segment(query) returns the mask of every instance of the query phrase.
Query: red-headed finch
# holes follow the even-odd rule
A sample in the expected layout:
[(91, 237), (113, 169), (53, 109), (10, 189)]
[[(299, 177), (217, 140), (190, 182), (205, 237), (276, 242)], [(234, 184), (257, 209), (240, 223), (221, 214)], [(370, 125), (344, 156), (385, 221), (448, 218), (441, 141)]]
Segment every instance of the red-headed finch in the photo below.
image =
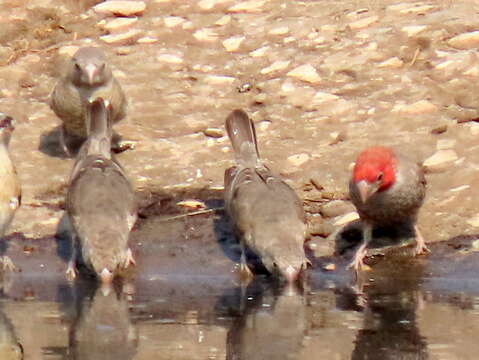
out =
[(241, 110), (235, 110), (226, 118), (226, 129), (232, 144), (236, 159), (236, 166), (225, 170), (225, 204), (227, 211), (233, 222), (242, 247), (241, 266), (242, 272), (250, 273), (246, 260), (245, 249), (249, 248), (259, 257), (265, 267), (271, 274), (285, 278), (289, 282), (296, 281), (302, 269), (305, 269), (308, 263), (303, 247), (306, 227), (305, 220), (305, 214), (300, 200), (294, 190), (280, 178), (272, 173), (260, 160), (257, 148), (256, 135), (254, 125), (245, 112)]
[[(87, 106), (87, 127), (89, 135), (79, 152), (71, 176), (66, 201), (67, 212), (74, 230), (75, 244), (74, 249), (80, 249), (84, 264), (97, 275), (103, 283), (109, 283), (120, 270), (127, 267), (134, 262), (131, 252), (128, 246), (129, 234), (137, 218), (137, 205), (133, 189), (123, 169), (111, 155), (111, 142), (112, 130), (108, 120), (109, 112), (105, 105), (103, 99), (99, 98)], [(74, 251), (66, 274), (73, 278), (76, 276), (75, 269), (76, 251)]]
[(424, 253), (429, 251), (416, 225), (417, 215), (425, 197), (426, 183), (422, 166), (389, 148), (377, 146), (368, 148), (361, 152), (356, 161), (349, 187), (351, 199), (359, 214), (363, 225), (363, 239), (350, 265), (357, 273), (363, 265), (363, 260), (366, 254), (367, 248), (372, 239), (372, 231), (375, 226), (385, 226), (409, 223), (413, 224), (417, 242), (415, 250), (416, 255)]

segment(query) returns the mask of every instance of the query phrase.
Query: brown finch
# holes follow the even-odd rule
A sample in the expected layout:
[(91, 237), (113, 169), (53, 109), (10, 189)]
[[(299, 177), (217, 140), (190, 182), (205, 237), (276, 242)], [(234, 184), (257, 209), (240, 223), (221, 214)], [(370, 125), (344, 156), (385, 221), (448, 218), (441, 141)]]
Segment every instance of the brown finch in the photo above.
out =
[(227, 211), (234, 223), (236, 232), (239, 237), (242, 251), (241, 260), (241, 272), (251, 274), (246, 261), (245, 248), (250, 249), (261, 259), (262, 263), (269, 273), (283, 277), (289, 282), (295, 281), (303, 268), (307, 266), (308, 262), (303, 249), (306, 227), (303, 206), (295, 191), (280, 178), (274, 174), (261, 162), (257, 149), (256, 135), (254, 125), (245, 112), (241, 110), (235, 110), (226, 118), (226, 128), (236, 156), (236, 166), (225, 170), (225, 203)]
[(75, 246), (67, 273), (73, 279), (76, 275), (75, 271), (76, 249), (80, 248), (84, 264), (99, 277), (102, 283), (110, 283), (115, 275), (123, 268), (134, 262), (131, 251), (128, 247), (129, 234), (137, 218), (137, 205), (133, 189), (122, 167), (111, 155), (111, 141), (112, 131), (108, 118), (109, 114), (102, 98), (91, 103), (87, 108), (87, 127), (89, 135), (79, 152), (71, 176), (66, 201), (67, 212), (74, 230)]
[(127, 102), (119, 83), (115, 78), (102, 50), (94, 47), (82, 47), (75, 53), (70, 62), (66, 72), (56, 85), (51, 94), (50, 101), (51, 108), (62, 121), (60, 136), (60, 144), (65, 152), (70, 155), (69, 143), (81, 143), (87, 138), (87, 131), (85, 121), (88, 103), (100, 97), (108, 101), (111, 107), (111, 120), (114, 124), (123, 119), (126, 115)]

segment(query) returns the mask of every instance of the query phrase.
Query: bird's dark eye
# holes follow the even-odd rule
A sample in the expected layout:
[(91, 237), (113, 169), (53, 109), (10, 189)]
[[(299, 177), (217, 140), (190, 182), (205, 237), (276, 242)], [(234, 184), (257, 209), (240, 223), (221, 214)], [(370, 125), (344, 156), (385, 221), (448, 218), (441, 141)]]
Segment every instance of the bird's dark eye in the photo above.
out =
[(81, 68), (79, 64), (77, 63), (75, 63), (75, 68), (77, 71), (81, 71)]
[(379, 173), (376, 180), (377, 182), (381, 182), (383, 179), (383, 173)]

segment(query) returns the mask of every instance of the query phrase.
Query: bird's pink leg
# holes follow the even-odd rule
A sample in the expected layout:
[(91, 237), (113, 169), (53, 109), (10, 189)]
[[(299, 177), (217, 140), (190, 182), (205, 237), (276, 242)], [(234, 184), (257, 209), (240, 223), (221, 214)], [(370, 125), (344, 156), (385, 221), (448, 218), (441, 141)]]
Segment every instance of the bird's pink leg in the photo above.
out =
[(243, 243), (241, 241), (241, 251), (240, 270), (240, 274), (242, 278), (244, 278), (249, 279), (253, 277), (253, 273), (252, 272), (247, 264), (246, 257), (246, 250)]
[(12, 272), (16, 270), (16, 268), (14, 264), (10, 258), (11, 257), (5, 256), (2, 257), (1, 260), (3, 264), (3, 269), (5, 270), (12, 271)]
[(430, 251), (427, 246), (426, 247), (425, 241), (416, 224), (414, 227), (414, 228), (416, 236), (416, 242), (415, 255), (419, 255), (429, 253)]
[(66, 134), (65, 130), (63, 126), (61, 126), (60, 129), (59, 138), (59, 142), (61, 147), (65, 154), (66, 155), (71, 158), (71, 154), (66, 143)]
[(133, 256), (132, 252), (130, 248), (128, 248), (125, 254), (125, 259), (123, 264), (123, 268), (125, 269), (129, 267), (130, 264), (135, 265), (136, 265), (136, 262)]
[(353, 268), (357, 276), (364, 266), (363, 260), (367, 253), (367, 248), (372, 239), (372, 225), (367, 223), (363, 223), (363, 240), (361, 244), (357, 250), (352, 261), (348, 266), (349, 269)]
[(66, 276), (69, 281), (73, 281), (76, 278), (77, 274), (76, 266), (76, 262), (73, 258), (68, 262), (68, 266), (66, 272)]
[[(76, 277), (77, 276), (76, 263), (76, 248), (73, 244), (72, 254), (70, 259), (68, 263), (68, 266), (66, 272), (66, 276), (69, 281), (73, 281)], [(73, 241), (74, 243), (74, 238)]]

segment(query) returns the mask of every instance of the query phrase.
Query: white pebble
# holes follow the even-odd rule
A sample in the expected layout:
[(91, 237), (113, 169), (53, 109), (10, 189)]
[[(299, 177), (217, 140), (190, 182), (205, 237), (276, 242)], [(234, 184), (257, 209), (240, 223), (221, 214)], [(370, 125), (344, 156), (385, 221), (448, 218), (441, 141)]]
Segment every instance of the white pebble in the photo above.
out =
[(163, 19), (165, 26), (169, 28), (175, 27), (185, 22), (187, 20), (183, 19), (185, 18), (173, 16), (168, 16)]
[(426, 170), (430, 172), (439, 172), (444, 170), (455, 161), (459, 158), (458, 157), (455, 151), (450, 149), (446, 149), (444, 150), (439, 150), (434, 154), (428, 158), (424, 161), (423, 165)]
[(132, 44), (136, 42), (141, 36), (142, 35), (142, 31), (137, 29), (132, 29), (130, 30), (122, 33), (118, 33), (107, 35), (101, 36), (100, 39), (106, 43), (110, 44), (119, 45), (123, 45)]
[(359, 217), (358, 213), (354, 211), (338, 217), (335, 221), (334, 224), (336, 226), (341, 226), (356, 220), (360, 218)]
[(222, 43), (227, 52), (233, 52), (238, 50), (242, 42), (244, 41), (245, 37), (243, 36), (233, 36), (223, 41)]
[(456, 36), (450, 39), (449, 38), (448, 44), (453, 47), (459, 49), (468, 49), (475, 48), (479, 47), (479, 31), (472, 31), (474, 32), (464, 33)]
[(268, 74), (276, 71), (280, 71), (285, 69), (289, 66), (290, 62), (289, 60), (279, 60), (274, 62), (269, 66), (260, 70), (260, 73), (263, 74)]
[(378, 21), (379, 17), (377, 16), (373, 16), (365, 18), (349, 23), (348, 27), (349, 26), (351, 29), (356, 30), (363, 29), (368, 27)]
[(293, 165), (298, 167), (302, 165), (307, 162), (310, 158), (310, 155), (305, 153), (302, 153), (298, 154), (292, 155), (288, 157), (288, 161), (293, 164)]
[(145, 2), (141, 1), (112, 0), (100, 3), (94, 6), (93, 9), (96, 13), (106, 15), (115, 15), (126, 16), (139, 15), (143, 13), (146, 8)]
[(305, 64), (298, 67), (297, 67), (286, 74), (286, 75), (306, 82), (313, 83), (317, 83), (322, 80), (321, 79), (321, 78), (314, 67), (309, 64)]
[(228, 11), (233, 12), (258, 12), (262, 10), (262, 8), (266, 1), (262, 0), (252, 0), (248, 1), (240, 1), (235, 5), (231, 6), (228, 10)]
[(204, 29), (197, 30), (193, 35), (196, 39), (200, 41), (213, 42), (217, 40), (218, 38), (218, 34), (212, 29), (206, 28), (202, 28)]

